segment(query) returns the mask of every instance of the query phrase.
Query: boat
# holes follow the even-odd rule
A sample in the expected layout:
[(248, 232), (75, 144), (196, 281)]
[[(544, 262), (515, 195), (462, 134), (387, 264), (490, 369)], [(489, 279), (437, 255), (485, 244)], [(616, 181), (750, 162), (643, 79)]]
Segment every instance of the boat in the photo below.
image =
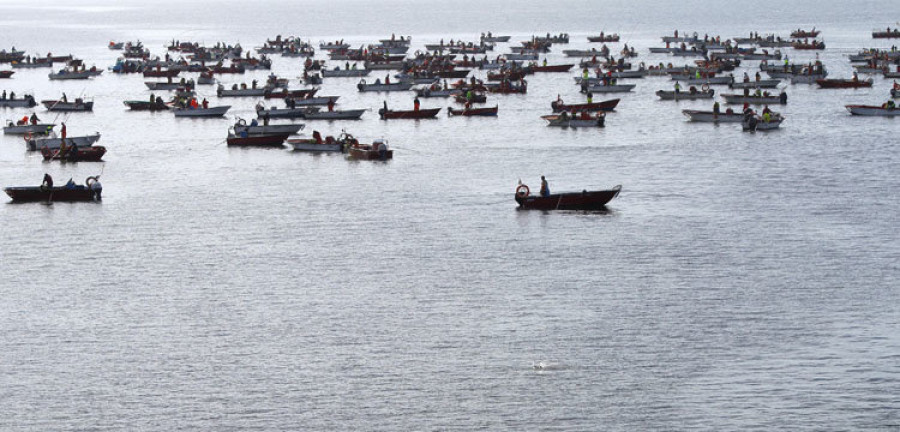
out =
[(18, 99), (12, 98), (0, 99), (0, 107), (4, 107), (15, 108), (23, 107), (28, 108), (36, 106), (36, 102), (33, 96), (25, 94), (22, 98)]
[(729, 84), (729, 87), (733, 89), (741, 89), (748, 88), (752, 89), (759, 88), (776, 88), (780, 83), (780, 79), (768, 79), (764, 80), (754, 81), (740, 82), (736, 82)]
[(566, 111), (559, 114), (554, 114), (541, 116), (541, 118), (547, 121), (549, 127), (573, 128), (592, 127), (605, 127), (605, 112), (595, 112), (593, 115), (587, 111), (582, 111), (581, 114), (575, 114), (569, 115)]
[(4, 128), (4, 134), (19, 135), (47, 135), (55, 126), (55, 124), (47, 124), (43, 123), (31, 124), (15, 124), (9, 120), (7, 124)]
[(815, 80), (816, 84), (821, 88), (855, 88), (872, 87), (874, 81), (870, 78), (866, 80), (850, 79), (833, 79), (821, 78)]
[(270, 118), (304, 118), (309, 113), (320, 111), (318, 107), (310, 106), (303, 106), (292, 108), (289, 107), (285, 108), (281, 108), (271, 107), (267, 109), (259, 103), (256, 107), (257, 116), (264, 119), (267, 115)]
[(457, 110), (450, 107), (448, 107), (448, 116), (497, 116), (498, 112), (498, 105), (493, 107), (473, 108), (465, 108), (461, 110)]
[(536, 65), (528, 67), (533, 72), (568, 72), (571, 68), (575, 66), (574, 64), (561, 64), (559, 65), (552, 65), (542, 66)]
[(353, 110), (344, 110), (322, 111), (307, 112), (302, 117), (308, 120), (359, 120), (363, 114), (367, 110), (363, 109), (355, 109)]
[[(43, 138), (38, 138), (26, 136), (25, 138), (26, 146), (29, 151), (38, 151), (45, 147), (46, 147), (52, 150), (59, 149), (62, 139), (56, 136), (51, 136)], [(80, 148), (84, 148), (92, 146), (97, 141), (101, 138), (99, 132), (92, 135), (80, 136), (67, 136), (66, 139), (67, 146), (74, 145), (78, 146)]]
[(712, 85), (728, 85), (734, 83), (734, 77), (730, 75), (726, 76), (699, 77), (685, 74), (678, 74), (676, 75), (672, 75), (672, 80), (681, 82), (687, 85), (701, 85), (705, 84)]
[(363, 78), (357, 85), (358, 90), (361, 92), (378, 92), (401, 91), (407, 91), (411, 89), (414, 84), (411, 82), (407, 82), (391, 83), (387, 84), (377, 80), (372, 84), (367, 84)]
[(165, 111), (171, 109), (171, 107), (160, 100), (152, 103), (146, 100), (129, 100), (123, 102), (130, 110), (135, 111)]
[(790, 35), (790, 37), (796, 39), (813, 38), (817, 37), (821, 31), (813, 29), (808, 31), (800, 29), (793, 31)]
[(273, 90), (268, 87), (243, 88), (239, 88), (235, 85), (232, 89), (226, 89), (221, 83), (217, 88), (217, 97), (259, 97), (264, 96), (267, 92)]
[(175, 117), (222, 117), (232, 107), (229, 105), (223, 105), (225, 106), (220, 106), (205, 108), (177, 108), (173, 110)]
[(728, 123), (740, 123), (743, 119), (743, 115), (739, 113), (727, 111), (725, 112), (721, 112), (717, 114), (712, 111), (707, 111), (686, 109), (681, 112), (688, 117), (690, 121), (697, 122)]
[(246, 136), (229, 133), (229, 134), (226, 140), (228, 146), (245, 146), (268, 147), (281, 147), (290, 134), (283, 133), (265, 134), (250, 135)]
[(796, 50), (824, 50), (826, 46), (824, 42), (818, 41), (814, 41), (806, 42), (795, 41), (790, 46)]
[(392, 159), (393, 155), (393, 150), (389, 149), (387, 145), (387, 141), (383, 139), (375, 139), (372, 144), (363, 144), (358, 142), (355, 138), (350, 137), (346, 139), (348, 143), (347, 148), (348, 156), (353, 159), (364, 160), (383, 160)]
[(621, 99), (612, 99), (600, 102), (595, 102), (579, 104), (566, 104), (559, 98), (552, 102), (551, 105), (553, 112), (570, 111), (574, 111), (578, 112), (583, 111), (589, 111), (593, 112), (598, 111), (614, 111)]
[(587, 191), (575, 192), (556, 194), (550, 194), (546, 196), (531, 195), (528, 186), (520, 183), (515, 192), (515, 200), (519, 205), (519, 209), (552, 210), (604, 210), (606, 204), (616, 197), (621, 191), (622, 186), (618, 185), (609, 190)]
[(97, 162), (102, 161), (102, 157), (107, 152), (106, 148), (102, 146), (80, 147), (75, 146), (69, 148), (63, 153), (59, 149), (53, 150), (45, 147), (40, 150), (45, 161), (56, 160), (72, 162)]
[(606, 93), (629, 92), (633, 90), (636, 86), (636, 84), (612, 84), (608, 85), (598, 84), (592, 85), (582, 85), (582, 93)]
[(67, 80), (84, 79), (88, 79), (92, 77), (101, 75), (103, 70), (98, 70), (95, 68), (89, 70), (71, 71), (63, 69), (55, 73), (51, 73), (48, 75), (49, 79), (54, 80)]
[(742, 118), (742, 130), (751, 132), (760, 131), (771, 131), (779, 128), (781, 123), (784, 121), (784, 117), (777, 113), (772, 113), (769, 121), (765, 121), (764, 118), (754, 113), (749, 113)]
[(0, 72), (0, 78), (10, 78), (15, 72), (16, 71), (7, 70), (3, 70), (1, 71)]
[(752, 94), (747, 95), (741, 94), (721, 94), (727, 104), (787, 104), (787, 94), (782, 91), (779, 95), (758, 94), (760, 95)]
[(590, 42), (602, 42), (606, 43), (619, 42), (621, 37), (617, 34), (610, 34), (608, 35), (602, 34), (598, 36), (588, 36), (587, 39)]
[(900, 38), (900, 29), (896, 28), (892, 30), (888, 27), (886, 31), (872, 31), (872, 37), (876, 39), (883, 38)]
[(92, 111), (93, 105), (93, 101), (85, 101), (78, 97), (74, 102), (70, 102), (61, 100), (44, 100), (40, 103), (45, 106), (48, 111), (71, 112), (83, 112)]
[(709, 99), (713, 98), (715, 92), (712, 88), (707, 90), (695, 91), (694, 92), (688, 91), (678, 91), (680, 92), (661, 90), (657, 91), (656, 94), (661, 100), (686, 100)]
[(435, 118), (441, 109), (441, 108), (402, 111), (390, 110), (386, 108), (382, 108), (378, 110), (380, 118), (384, 120), (391, 119), (412, 119)]
[(150, 90), (159, 91), (164, 91), (177, 90), (181, 88), (188, 90), (194, 89), (195, 85), (194, 80), (190, 80), (182, 82), (145, 82), (146, 87)]
[(291, 135), (296, 133), (303, 129), (306, 125), (302, 124), (291, 124), (261, 125), (252, 121), (248, 124), (245, 119), (239, 119), (232, 128), (234, 132), (234, 134), (243, 136), (245, 133), (249, 136), (264, 135), (275, 135), (282, 134)]
[(319, 152), (342, 152), (345, 148), (345, 143), (348, 147), (352, 138), (349, 134), (343, 133), (336, 139), (332, 136), (328, 136), (323, 140), (318, 131), (314, 131), (312, 138), (287, 139), (287, 143), (293, 147), (296, 151)]
[(98, 180), (99, 176), (90, 176), (85, 181), (85, 185), (69, 185), (49, 187), (43, 186), (20, 186), (6, 187), (4, 190), (13, 202), (87, 202), (100, 201), (102, 189), (99, 184)]
[(486, 43), (500, 43), (507, 42), (510, 40), (511, 36), (489, 36), (491, 35), (483, 37), (482, 36), (481, 40)]
[(867, 116), (882, 116), (891, 117), (900, 115), (900, 108), (891, 108), (883, 106), (857, 105), (846, 105), (845, 107), (852, 115)]
[(321, 73), (322, 77), (326, 78), (331, 77), (364, 77), (369, 75), (370, 70), (366, 69), (342, 69), (337, 68), (330, 70), (326, 69), (322, 69)]

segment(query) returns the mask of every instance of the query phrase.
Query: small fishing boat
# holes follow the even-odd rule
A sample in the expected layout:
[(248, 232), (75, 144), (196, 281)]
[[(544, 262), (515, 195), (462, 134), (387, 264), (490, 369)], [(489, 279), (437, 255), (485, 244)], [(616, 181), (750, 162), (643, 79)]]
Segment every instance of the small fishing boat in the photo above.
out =
[(58, 149), (52, 150), (46, 147), (40, 150), (45, 161), (55, 160), (71, 162), (97, 162), (102, 161), (102, 157), (107, 151), (105, 147), (101, 146), (81, 147), (74, 146), (68, 148), (63, 152)]
[(579, 104), (566, 104), (559, 98), (550, 104), (553, 112), (570, 111), (592, 111), (590, 112), (599, 111), (614, 111), (621, 99), (612, 99), (600, 102), (596, 102)]
[(313, 106), (301, 106), (293, 108), (288, 107), (286, 108), (277, 108), (273, 106), (267, 109), (259, 103), (256, 107), (257, 116), (260, 118), (264, 118), (267, 116), (272, 119), (279, 118), (294, 118), (303, 119), (308, 113), (318, 112), (321, 108)]
[(459, 110), (448, 107), (448, 116), (497, 116), (498, 112), (498, 105), (493, 107), (473, 108), (470, 107)]
[(826, 88), (830, 89), (835, 88), (857, 88), (872, 87), (874, 81), (870, 78), (866, 80), (850, 79), (832, 79), (823, 78), (814, 80), (820, 88)]
[(608, 93), (629, 92), (633, 90), (636, 86), (636, 84), (611, 84), (607, 85), (601, 84), (593, 84), (591, 85), (582, 85), (582, 93)]
[(98, 181), (99, 176), (92, 176), (87, 178), (84, 185), (69, 185), (49, 187), (43, 186), (20, 186), (6, 187), (4, 190), (13, 202), (86, 202), (101, 201), (102, 188)]
[(55, 126), (55, 124), (38, 123), (36, 124), (15, 124), (9, 120), (4, 128), (4, 134), (19, 135), (47, 135)]
[(900, 38), (900, 29), (896, 28), (892, 30), (888, 27), (886, 31), (872, 31), (872, 37), (876, 39), (883, 38)]
[(383, 83), (379, 80), (371, 84), (367, 84), (365, 80), (361, 80), (357, 85), (357, 87), (360, 92), (379, 92), (402, 91), (407, 91), (411, 89), (414, 84), (411, 82), (388, 83), (390, 84)]
[(489, 35), (481, 38), (482, 41), (486, 43), (498, 43), (507, 42), (510, 40), (511, 36), (495, 36)]
[(698, 122), (723, 123), (740, 123), (743, 119), (743, 114), (729, 111), (721, 112), (717, 114), (712, 111), (692, 110), (686, 109), (681, 112), (691, 120), (689, 121)]
[(393, 150), (389, 149), (387, 145), (387, 141), (383, 139), (375, 139), (372, 144), (364, 144), (360, 143), (353, 137), (348, 138), (347, 152), (349, 157), (353, 159), (364, 160), (385, 160), (392, 159), (393, 155)]
[[(26, 146), (29, 151), (39, 151), (45, 147), (52, 150), (59, 149), (61, 145), (62, 139), (53, 135), (43, 138), (34, 138), (36, 137), (26, 135), (25, 138)], [(75, 145), (80, 148), (84, 148), (92, 146), (97, 141), (101, 138), (99, 132), (92, 135), (80, 136), (67, 136), (65, 139), (67, 146)]]
[(587, 111), (582, 111), (581, 114), (576, 114), (570, 115), (566, 111), (559, 114), (544, 115), (540, 117), (548, 122), (547, 126), (551, 127), (572, 128), (578, 128), (587, 127), (592, 128), (601, 127), (605, 127), (605, 112), (597, 112), (591, 113)]
[(515, 200), (521, 209), (552, 210), (604, 210), (606, 204), (617, 196), (621, 190), (621, 185), (618, 185), (609, 190), (590, 191), (584, 190), (580, 192), (576, 192), (556, 194), (552, 194), (545, 196), (531, 195), (527, 185), (521, 184), (516, 188), (515, 195)]
[(382, 108), (378, 110), (380, 118), (384, 120), (391, 119), (414, 119), (435, 118), (441, 109), (442, 108), (411, 110), (406, 111), (400, 110), (390, 110), (386, 108)]
[(540, 66), (538, 65), (530, 66), (529, 69), (534, 72), (568, 72), (571, 68), (575, 66), (574, 64), (561, 64), (559, 65), (554, 65)]
[(721, 94), (727, 104), (775, 104), (787, 104), (787, 95), (784, 91), (779, 94), (777, 95), (770, 95), (765, 93), (757, 95), (753, 94), (746, 95), (742, 94)]
[(367, 110), (363, 109), (355, 109), (353, 110), (344, 110), (322, 111), (318, 111), (305, 113), (303, 117), (307, 120), (359, 120), (363, 114)]
[(92, 111), (93, 105), (93, 101), (85, 101), (81, 98), (77, 98), (72, 102), (61, 100), (44, 100), (40, 103), (45, 106), (48, 111), (67, 112), (85, 112)]
[(195, 85), (194, 80), (190, 80), (182, 82), (145, 82), (146, 87), (150, 90), (159, 91), (165, 91), (176, 90), (181, 89), (190, 90), (194, 89)]
[(617, 34), (613, 34), (605, 35), (607, 34), (602, 34), (598, 36), (588, 36), (587, 39), (590, 42), (601, 42), (606, 43), (619, 42), (621, 37)]
[(151, 102), (147, 100), (129, 100), (122, 103), (133, 111), (166, 111), (172, 108), (161, 101)]
[(86, 70), (75, 71), (71, 71), (63, 69), (55, 73), (48, 74), (49, 79), (54, 80), (65, 80), (88, 79), (102, 74), (102, 71), (92, 67), (92, 69)]
[(243, 146), (266, 147), (281, 147), (290, 134), (281, 133), (267, 134), (260, 134), (244, 136), (231, 133), (230, 132), (226, 140), (228, 146)]
[(291, 135), (296, 133), (303, 129), (306, 125), (302, 124), (274, 124), (265, 125), (255, 124), (253, 120), (249, 124), (243, 119), (239, 119), (232, 127), (234, 134), (242, 136), (245, 135), (249, 136), (264, 135), (277, 135), (282, 134)]
[(370, 70), (366, 69), (342, 69), (337, 68), (330, 70), (326, 69), (322, 69), (321, 73), (322, 77), (326, 78), (331, 77), (364, 77), (369, 75)]
[(710, 99), (714, 97), (715, 90), (711, 89), (698, 91), (680, 91), (679, 92), (662, 90), (657, 91), (656, 94), (661, 100), (687, 100)]
[(814, 28), (808, 31), (806, 30), (800, 29), (793, 31), (790, 35), (790, 37), (796, 39), (813, 38), (817, 37), (820, 33), (820, 31)]
[(781, 123), (784, 121), (784, 117), (777, 113), (772, 113), (768, 121), (766, 121), (764, 116), (760, 116), (754, 113), (745, 114), (742, 120), (742, 130), (751, 132), (760, 131), (771, 131), (779, 128)]
[(221, 83), (217, 88), (217, 97), (257, 97), (264, 96), (266, 92), (272, 89), (267, 87), (249, 88), (237, 88), (237, 86), (231, 89), (226, 89)]
[(765, 79), (767, 80), (752, 81), (740, 82), (736, 82), (729, 84), (729, 87), (733, 89), (741, 89), (748, 88), (752, 89), (759, 88), (775, 88), (782, 82), (778, 79)]
[(7, 70), (3, 70), (1, 71), (0, 72), (0, 78), (10, 78), (15, 72), (16, 71)]
[(867, 116), (879, 116), (892, 117), (900, 115), (900, 108), (893, 108), (882, 106), (858, 105), (846, 105), (845, 107), (852, 115)]
[(295, 151), (318, 152), (343, 152), (346, 145), (348, 148), (355, 139), (350, 135), (344, 132), (336, 140), (333, 136), (329, 136), (323, 139), (318, 131), (314, 131), (311, 138), (300, 138), (287, 140), (287, 143), (293, 147)]
[(22, 98), (16, 99), (10, 98), (4, 99), (0, 99), (0, 107), (8, 107), (12, 108), (23, 107), (28, 108), (36, 106), (36, 102), (33, 96), (25, 94)]
[(205, 108), (177, 108), (173, 110), (175, 117), (222, 117), (231, 107), (229, 104), (224, 106), (220, 106)]
[(672, 80), (680, 82), (687, 85), (701, 85), (705, 84), (712, 85), (728, 85), (734, 83), (734, 77), (730, 75), (726, 76), (699, 77), (685, 74), (678, 74), (676, 75), (672, 75)]

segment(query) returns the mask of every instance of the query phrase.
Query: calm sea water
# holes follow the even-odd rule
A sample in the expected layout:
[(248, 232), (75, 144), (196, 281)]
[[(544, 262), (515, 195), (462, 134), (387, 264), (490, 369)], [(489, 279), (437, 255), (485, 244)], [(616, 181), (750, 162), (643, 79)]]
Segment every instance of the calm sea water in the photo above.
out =
[[(891, 83), (877, 76), (873, 89), (828, 91), (792, 85), (781, 131), (747, 134), (734, 126), (687, 123), (680, 109), (711, 107), (709, 102), (660, 102), (652, 93), (672, 86), (664, 77), (639, 80), (601, 130), (555, 130), (540, 119), (558, 93), (567, 101), (582, 101), (569, 73), (532, 76), (527, 95), (490, 97), (500, 108), (500, 117), (382, 122), (375, 111), (386, 98), (392, 106), (412, 106), (411, 94), (359, 94), (352, 79), (327, 79), (319, 94), (340, 95), (339, 108), (373, 108), (358, 122), (306, 124), (331, 135), (344, 128), (365, 140), (385, 137), (397, 151), (389, 163), (349, 162), (342, 156), (226, 147), (223, 143), (232, 115), (251, 118), (256, 100), (233, 98), (228, 120), (185, 120), (163, 113), (128, 113), (120, 101), (149, 97), (141, 76), (106, 74), (88, 82), (52, 82), (41, 69), (19, 71), (1, 87), (45, 99), (82, 94), (95, 100), (95, 113), (57, 117), (37, 109), (43, 120), (67, 121), (71, 135), (101, 131), (106, 163), (48, 164), (10, 135), (0, 139), (0, 181), (4, 185), (38, 184), (45, 171), (61, 182), (103, 173), (103, 204), (0, 205), (0, 430), (900, 430), (900, 264), (897, 120), (850, 117), (843, 104), (885, 102)], [(863, 47), (891, 45), (870, 38), (872, 28), (897, 25), (900, 2), (787, 2), (756, 8), (742, 2), (579, 1), (551, 6), (544, 2), (395, 2), (49, 2), (0, 4), (0, 45), (40, 53), (71, 53), (103, 69), (114, 64), (117, 53), (105, 49), (108, 41), (141, 40), (159, 56), (170, 39), (236, 43), (249, 49), (278, 34), (365, 44), (394, 33), (413, 36), (413, 50), (443, 38), (474, 40), (483, 31), (513, 35), (511, 46), (535, 34), (569, 32), (573, 41), (548, 55), (550, 63), (565, 63), (561, 49), (588, 48), (587, 34), (618, 31), (647, 63), (691, 61), (647, 54), (674, 30), (731, 37), (817, 26), (829, 48), (820, 55), (834, 77), (850, 77), (847, 55)], [(512, 196), (518, 178), (535, 188), (542, 174), (557, 191), (624, 187), (605, 213), (517, 211)], [(301, 60), (275, 57), (276, 74), (298, 78)], [(222, 79), (228, 85), (266, 77), (261, 71)], [(447, 107), (448, 101), (423, 98), (423, 107)], [(793, 59), (812, 61), (814, 54), (786, 51)], [(32, 113), (5, 109), (5, 119)], [(210, 87), (199, 91), (218, 104)]]

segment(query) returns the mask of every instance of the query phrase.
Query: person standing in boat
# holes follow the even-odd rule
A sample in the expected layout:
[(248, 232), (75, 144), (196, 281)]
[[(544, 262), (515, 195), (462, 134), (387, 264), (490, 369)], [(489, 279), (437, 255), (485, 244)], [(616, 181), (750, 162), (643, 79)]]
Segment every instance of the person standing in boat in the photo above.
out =
[(713, 112), (714, 118), (717, 118), (720, 113), (720, 105), (718, 101), (715, 101), (713, 107)]
[(544, 176), (542, 174), (541, 179), (540, 194), (542, 197), (546, 197), (550, 195), (550, 192), (548, 183)]
[(30, 122), (33, 126), (34, 125), (38, 124), (39, 120), (35, 113), (33, 113), (30, 118)]
[(41, 186), (42, 191), (43, 190), (51, 190), (53, 187), (53, 180), (49, 173), (45, 173)]
[(327, 105), (328, 112), (332, 112), (334, 111), (335, 101), (334, 103), (334, 98), (329, 98)]
[(414, 111), (418, 112), (420, 109), (420, 102), (417, 96), (414, 100)]

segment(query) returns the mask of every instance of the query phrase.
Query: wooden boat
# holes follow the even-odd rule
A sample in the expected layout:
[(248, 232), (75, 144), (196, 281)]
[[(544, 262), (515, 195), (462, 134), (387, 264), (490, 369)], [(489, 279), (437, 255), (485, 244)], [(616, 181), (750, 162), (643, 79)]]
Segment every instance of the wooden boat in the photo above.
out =
[(143, 71), (142, 75), (147, 78), (153, 77), (162, 78), (174, 78), (178, 76), (181, 70), (177, 69), (163, 69), (152, 69)]
[(36, 102), (33, 96), (29, 95), (26, 95), (19, 99), (0, 99), (0, 107), (8, 107), (12, 108), (23, 107), (28, 108), (36, 106)]
[(63, 69), (55, 73), (48, 74), (49, 79), (54, 80), (65, 80), (88, 79), (92, 77), (102, 75), (102, 70), (93, 69), (74, 72)]
[(458, 110), (448, 107), (448, 116), (497, 116), (498, 112), (498, 105), (493, 107), (473, 108), (465, 108), (461, 110)]
[(728, 85), (731, 89), (741, 89), (748, 88), (752, 89), (759, 88), (775, 88), (782, 82), (778, 79), (767, 79), (765, 80), (754, 81), (740, 82), (734, 82)]
[(381, 139), (374, 140), (372, 144), (364, 144), (360, 143), (354, 138), (349, 139), (350, 144), (347, 148), (348, 156), (353, 159), (366, 160), (385, 160), (392, 159), (393, 155), (393, 150), (389, 149), (385, 140)]
[(224, 106), (220, 106), (207, 108), (177, 108), (173, 110), (175, 117), (222, 117), (231, 107), (229, 104)]
[(867, 116), (884, 116), (891, 117), (900, 115), (900, 108), (889, 108), (881, 106), (857, 105), (846, 105), (845, 107), (852, 115)]
[[(306, 99), (315, 95), (320, 88), (315, 87), (310, 89), (298, 89), (294, 90), (282, 89), (276, 91), (272, 90), (268, 91), (264, 96), (265, 99), (281, 99), (292, 98), (296, 100)], [(332, 97), (337, 100), (337, 96)]]
[(808, 43), (800, 42), (801, 41), (796, 41), (791, 44), (791, 47), (797, 50), (824, 50), (826, 46), (824, 42), (818, 41), (812, 41)]
[(268, 147), (281, 147), (290, 134), (280, 133), (282, 134), (262, 134), (243, 136), (230, 133), (226, 140), (228, 146), (245, 146)]
[(534, 72), (568, 72), (575, 64), (561, 64), (559, 65), (554, 65), (540, 66), (536, 65), (534, 66), (530, 66), (529, 69)]
[[(828, 75), (824, 74), (800, 75), (793, 75), (789, 76), (791, 84), (814, 84), (817, 80), (825, 78)], [(773, 74), (769, 72), (770, 76)]]
[(709, 89), (704, 91), (704, 90), (692, 92), (688, 91), (678, 91), (680, 92), (660, 90), (655, 93), (662, 100), (686, 100), (709, 99), (713, 98), (715, 92), (713, 89)]
[(45, 161), (56, 160), (72, 162), (98, 162), (102, 160), (102, 156), (108, 151), (103, 146), (79, 147), (69, 147), (64, 153), (58, 149), (52, 150), (46, 147), (40, 150)]
[(892, 30), (888, 29), (885, 31), (872, 31), (872, 37), (876, 39), (883, 38), (900, 38), (900, 29), (894, 29)]
[(296, 133), (303, 129), (306, 125), (302, 124), (290, 124), (262, 125), (258, 124), (254, 125), (252, 121), (249, 125), (244, 119), (239, 119), (232, 127), (234, 134), (243, 136), (245, 133), (249, 136), (264, 135), (277, 135), (282, 134), (291, 135)]
[(256, 108), (257, 116), (262, 119), (266, 116), (273, 119), (278, 118), (304, 118), (307, 114), (319, 111), (319, 107), (307, 106), (301, 106), (293, 108), (280, 108), (272, 107), (268, 109), (258, 104)]
[(519, 209), (552, 210), (604, 210), (606, 204), (617, 196), (621, 190), (621, 185), (618, 185), (609, 190), (590, 191), (584, 190), (580, 192), (553, 194), (546, 196), (531, 195), (527, 185), (520, 184), (515, 193), (515, 200), (519, 205)]
[(320, 142), (313, 138), (288, 139), (287, 143), (292, 146), (294, 150), (298, 151), (315, 152), (343, 152), (343, 146), (341, 142), (335, 141), (333, 137), (329, 136), (324, 141)]
[(779, 128), (784, 119), (780, 114), (773, 113), (769, 121), (764, 121), (763, 117), (755, 114), (744, 115), (742, 122), (742, 130), (751, 132), (760, 131), (771, 131)]
[(721, 94), (727, 104), (787, 104), (787, 96), (785, 92), (782, 92), (777, 95), (764, 95), (766, 94), (757, 95), (751, 94), (746, 96), (742, 94)]
[(588, 111), (592, 112), (601, 111), (609, 112), (614, 110), (620, 101), (620, 99), (612, 99), (600, 102), (596, 102), (579, 104), (565, 104), (560, 98), (550, 104), (553, 112), (571, 111), (573, 112)]
[(412, 88), (413, 84), (412, 82), (404, 82), (385, 84), (378, 80), (372, 84), (367, 84), (365, 80), (361, 80), (357, 85), (358, 90), (361, 92), (378, 92), (401, 91), (407, 91)]
[(873, 81), (871, 78), (866, 80), (844, 79), (830, 79), (823, 78), (814, 80), (820, 88), (855, 88), (872, 87)]
[(354, 110), (345, 110), (323, 111), (309, 112), (304, 114), (303, 118), (307, 120), (359, 120), (363, 114), (367, 110), (363, 109), (356, 109)]
[(743, 115), (740, 113), (726, 111), (716, 114), (712, 111), (706, 111), (685, 109), (681, 112), (688, 117), (690, 121), (697, 122), (728, 123), (740, 123), (743, 119)]
[(321, 73), (322, 77), (364, 77), (369, 75), (370, 70), (366, 69), (342, 69), (337, 68), (330, 70), (326, 69), (322, 69)]
[(3, 70), (1, 71), (0, 72), (0, 78), (10, 78), (15, 72), (16, 71), (7, 70)]
[(48, 111), (71, 112), (83, 112), (92, 111), (93, 105), (93, 101), (84, 101), (78, 97), (74, 102), (71, 102), (59, 100), (44, 100), (40, 103), (45, 106)]
[(86, 185), (75, 185), (74, 187), (60, 186), (55, 186), (51, 188), (47, 188), (42, 186), (22, 186), (6, 187), (4, 190), (13, 202), (87, 202), (100, 201), (101, 188), (96, 189), (92, 187), (96, 181), (96, 177), (89, 177), (86, 181)]
[(611, 85), (596, 84), (592, 85), (582, 86), (582, 93), (608, 93), (629, 92), (633, 90), (636, 86), (635, 84), (619, 84)]
[(605, 112), (596, 112), (591, 115), (588, 111), (583, 111), (581, 115), (577, 114), (570, 115), (566, 112), (559, 114), (544, 115), (541, 118), (548, 121), (548, 127), (574, 128), (591, 127), (589, 128), (601, 127), (605, 127)]
[(55, 124), (37, 123), (39, 124), (15, 124), (9, 120), (7, 124), (4, 128), (4, 134), (19, 135), (47, 135), (55, 126)]
[(793, 31), (790, 35), (790, 37), (796, 39), (813, 38), (817, 37), (820, 33), (820, 31), (815, 29), (808, 31), (800, 29)]
[(123, 102), (130, 110), (135, 111), (166, 111), (172, 108), (164, 103), (152, 102), (147, 101), (129, 100)]
[(388, 109), (382, 108), (378, 110), (380, 118), (384, 120), (391, 119), (414, 119), (435, 118), (441, 109), (441, 108), (413, 110), (405, 111), (390, 110)]
[[(44, 138), (38, 138), (25, 136), (26, 147), (30, 151), (37, 151), (46, 147), (52, 150), (59, 149), (62, 139), (58, 137), (52, 136)], [(99, 132), (92, 135), (80, 136), (67, 136), (66, 139), (67, 146), (75, 145), (80, 148), (84, 148), (92, 146), (97, 141), (101, 138)]]
[(590, 42), (601, 42), (606, 43), (619, 42), (621, 37), (617, 34), (610, 34), (608, 35), (592, 36), (588, 36), (587, 39)]

